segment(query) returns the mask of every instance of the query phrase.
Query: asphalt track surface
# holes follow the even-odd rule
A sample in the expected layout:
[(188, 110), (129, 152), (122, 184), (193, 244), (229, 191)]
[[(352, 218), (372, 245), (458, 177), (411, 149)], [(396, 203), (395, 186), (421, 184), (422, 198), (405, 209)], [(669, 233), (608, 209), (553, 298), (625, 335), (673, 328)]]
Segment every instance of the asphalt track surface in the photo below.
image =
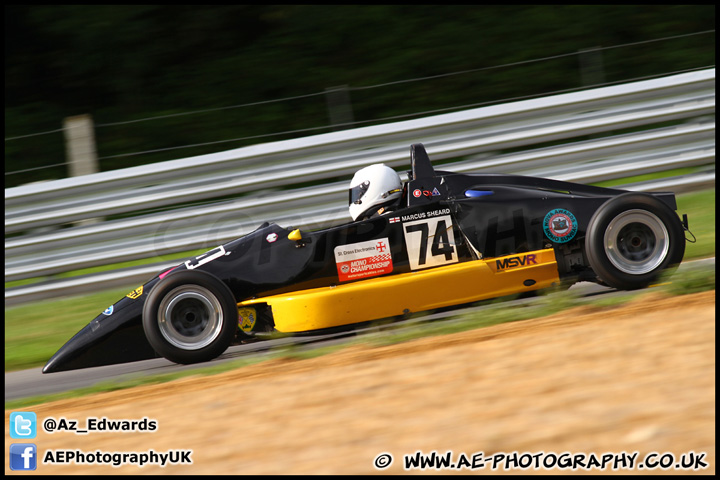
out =
[[(101, 383), (126, 381), (148, 376), (174, 373), (213, 366), (242, 358), (259, 360), (277, 352), (279, 348), (291, 346), (296, 349), (310, 349), (345, 343), (385, 327), (369, 326), (347, 331), (320, 335), (303, 335), (257, 341), (252, 343), (232, 346), (220, 357), (211, 361), (193, 365), (177, 365), (163, 358), (49, 374), (42, 374), (42, 367), (5, 373), (5, 402), (40, 395), (60, 393)], [(391, 323), (394, 330), (424, 322), (441, 321), (455, 316), (482, 311), (488, 305), (481, 305), (446, 310), (440, 313), (416, 314), (409, 319)], [(582, 298), (592, 298), (628, 295), (633, 293), (614, 289), (587, 282), (580, 282), (569, 289)], [(531, 301), (531, 298), (510, 300), (503, 304), (509, 308)], [(714, 265), (714, 258), (701, 261)], [(689, 264), (693, 261), (681, 265), (681, 269)]]

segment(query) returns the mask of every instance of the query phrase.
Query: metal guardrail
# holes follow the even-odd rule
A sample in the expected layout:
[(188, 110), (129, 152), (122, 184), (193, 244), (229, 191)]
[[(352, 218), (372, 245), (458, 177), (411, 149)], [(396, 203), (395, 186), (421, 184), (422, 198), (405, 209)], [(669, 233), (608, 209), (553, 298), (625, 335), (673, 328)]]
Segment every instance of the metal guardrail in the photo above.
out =
[[(6, 189), (6, 232), (5, 253), (5, 282), (137, 259), (155, 259), (158, 255), (213, 247), (254, 230), (264, 220), (305, 228), (320, 228), (350, 220), (346, 208), (347, 181), (355, 170), (373, 163), (385, 163), (401, 171), (409, 167), (409, 144), (423, 142), (432, 160), (445, 171), (515, 173), (586, 183), (684, 167), (708, 166), (708, 171), (684, 182), (714, 182), (715, 140), (715, 70), (711, 69), (657, 79), (487, 107), (419, 119), (252, 146), (214, 154)], [(97, 278), (6, 289), (6, 302), (64, 291), (60, 285), (74, 283), (87, 291)], [(138, 268), (108, 275), (126, 284), (134, 281), (146, 269)], [(73, 223), (122, 213), (127, 218), (82, 225)], [(318, 184), (312, 187), (301, 187), (309, 182)], [(217, 200), (235, 195), (235, 200)], [(149, 213), (153, 208), (166, 211)]]

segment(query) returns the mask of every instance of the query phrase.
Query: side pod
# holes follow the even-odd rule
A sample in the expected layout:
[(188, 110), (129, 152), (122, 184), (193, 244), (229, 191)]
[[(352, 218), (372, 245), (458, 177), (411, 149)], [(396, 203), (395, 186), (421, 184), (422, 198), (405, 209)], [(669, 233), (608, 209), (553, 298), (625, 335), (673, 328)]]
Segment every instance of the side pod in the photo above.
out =
[(551, 248), (498, 258), (484, 259), (393, 276), (380, 277), (359, 282), (327, 287), (323, 287), (248, 300), (240, 303), (240, 307), (251, 307), (262, 304), (270, 306), (276, 330), (287, 333), (332, 328), (361, 322), (402, 315), (407, 312), (423, 311), (549, 287), (560, 282), (554, 252)]

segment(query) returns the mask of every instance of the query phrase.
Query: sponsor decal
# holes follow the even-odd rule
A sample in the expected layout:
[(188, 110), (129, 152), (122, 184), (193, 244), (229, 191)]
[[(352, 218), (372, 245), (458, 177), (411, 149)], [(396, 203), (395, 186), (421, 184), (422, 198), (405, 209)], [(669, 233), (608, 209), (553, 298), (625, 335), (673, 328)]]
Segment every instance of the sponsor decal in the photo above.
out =
[(250, 307), (247, 307), (238, 309), (238, 324), (240, 329), (246, 332), (250, 332), (254, 327), (256, 322), (257, 316), (255, 309)]
[(140, 297), (143, 293), (143, 286), (140, 286), (126, 295), (126, 297), (130, 298), (131, 299), (136, 299)]
[(278, 236), (276, 233), (272, 233), (266, 236), (266, 241), (269, 243), (273, 243), (278, 240)]
[(508, 257), (496, 260), (495, 264), (498, 271), (516, 267), (523, 266), (536, 265), (537, 263), (536, 254), (529, 254), (527, 255), (518, 256), (512, 257)]
[(114, 305), (111, 305), (102, 312), (103, 314), (104, 315), (109, 316), (113, 314), (114, 309)]
[(432, 191), (428, 190), (415, 189), (413, 192), (413, 197), (418, 198), (422, 196), (427, 197), (441, 196), (441, 194), (437, 188), (436, 186)]
[(545, 215), (543, 222), (543, 227), (545, 235), (554, 242), (559, 243), (566, 243), (573, 239), (578, 230), (578, 223), (576, 217), (569, 211), (561, 208), (552, 210)]
[(452, 220), (449, 209), (444, 209), (428, 212), (422, 212), (402, 217), (404, 236), (411, 270), (413, 270), (455, 263), (459, 260), (455, 246)]
[(347, 281), (379, 276), (393, 271), (393, 265), (388, 238), (374, 240), (336, 247), (334, 251), (338, 275), (340, 281)]

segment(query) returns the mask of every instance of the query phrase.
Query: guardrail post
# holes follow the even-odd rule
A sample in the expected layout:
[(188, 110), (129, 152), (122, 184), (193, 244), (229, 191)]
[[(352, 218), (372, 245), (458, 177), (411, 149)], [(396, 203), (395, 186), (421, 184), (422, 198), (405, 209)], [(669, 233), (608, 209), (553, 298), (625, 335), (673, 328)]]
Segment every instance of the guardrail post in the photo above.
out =
[(64, 118), (64, 134), (66, 142), (66, 153), (68, 161), (69, 176), (77, 176), (90, 174), (98, 172), (98, 163), (96, 150), (92, 117), (88, 114)]
[[(99, 169), (94, 134), (94, 127), (91, 115), (87, 114), (69, 117), (64, 118), (64, 134), (66, 142), (66, 154), (68, 162), (68, 172), (71, 177), (79, 176), (97, 173)], [(101, 218), (83, 220), (75, 223), (77, 226), (95, 224), (102, 220)]]

